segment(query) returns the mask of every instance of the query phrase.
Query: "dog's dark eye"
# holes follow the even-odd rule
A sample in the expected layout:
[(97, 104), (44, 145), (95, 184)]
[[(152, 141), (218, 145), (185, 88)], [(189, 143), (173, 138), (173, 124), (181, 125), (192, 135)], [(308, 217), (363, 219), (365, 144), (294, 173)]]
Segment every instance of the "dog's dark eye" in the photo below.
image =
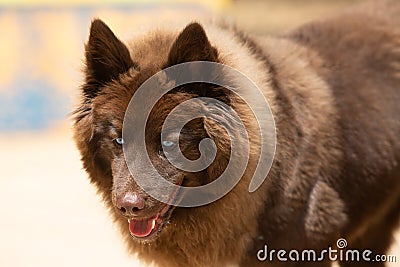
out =
[(119, 145), (123, 145), (124, 144), (124, 140), (121, 138), (116, 138), (115, 137), (114, 142)]

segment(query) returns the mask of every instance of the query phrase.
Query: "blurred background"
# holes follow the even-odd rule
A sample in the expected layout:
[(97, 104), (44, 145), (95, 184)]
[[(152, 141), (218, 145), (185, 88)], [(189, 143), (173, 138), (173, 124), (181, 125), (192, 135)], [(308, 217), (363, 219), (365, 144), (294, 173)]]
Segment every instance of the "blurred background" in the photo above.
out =
[[(0, 160), (1, 164), (0, 185), (0, 266), (142, 266), (134, 256), (127, 255), (117, 228), (112, 222), (81, 167), (80, 157), (71, 138), (69, 114), (77, 100), (79, 86), (82, 80), (81, 71), (83, 63), (84, 44), (87, 39), (90, 23), (93, 17), (101, 17), (121, 39), (125, 40), (155, 21), (162, 22), (184, 16), (192, 20), (200, 16), (218, 16), (235, 22), (246, 31), (256, 33), (275, 33), (289, 30), (307, 21), (325, 16), (360, 1), (352, 0), (274, 0), (256, 1), (234, 0), (149, 1), (107, 0), (103, 1), (85, 0), (38, 1), (18, 0), (0, 1)], [(391, 252), (400, 258), (399, 237)], [(398, 262), (389, 266), (400, 266)]]

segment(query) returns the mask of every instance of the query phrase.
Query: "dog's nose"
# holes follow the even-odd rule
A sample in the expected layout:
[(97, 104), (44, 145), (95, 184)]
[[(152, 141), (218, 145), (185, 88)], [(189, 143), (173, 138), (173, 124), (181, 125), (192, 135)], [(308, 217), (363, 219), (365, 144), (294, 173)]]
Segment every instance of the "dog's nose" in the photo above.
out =
[(136, 215), (140, 210), (144, 209), (145, 199), (137, 193), (127, 192), (126, 194), (121, 197), (116, 199), (116, 203), (117, 207), (124, 215), (129, 216)]

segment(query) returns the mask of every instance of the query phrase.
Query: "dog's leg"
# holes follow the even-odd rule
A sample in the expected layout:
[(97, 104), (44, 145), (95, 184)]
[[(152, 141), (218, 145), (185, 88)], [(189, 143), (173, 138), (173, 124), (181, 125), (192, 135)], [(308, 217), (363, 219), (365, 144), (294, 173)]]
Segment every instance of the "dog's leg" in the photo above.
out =
[(255, 267), (302, 267), (330, 267), (332, 263), (314, 262), (291, 262), (293, 263), (283, 262), (278, 263), (276, 262), (265, 262), (257, 261), (257, 259), (249, 259), (248, 261), (246, 260), (241, 262), (240, 267), (246, 267), (250, 266)]
[(247, 266), (258, 267), (264, 266), (273, 267), (329, 267), (331, 266), (331, 262), (296, 262), (284, 261), (280, 262), (275, 259), (275, 260), (271, 262), (267, 261), (259, 261), (256, 256), (252, 255), (248, 255), (240, 264), (239, 266), (242, 267), (249, 267)]
[[(366, 232), (360, 237), (353, 241), (350, 245), (353, 249), (357, 249), (361, 251), (367, 249), (373, 252), (369, 258), (374, 259), (376, 255), (386, 255), (388, 251), (393, 240), (393, 234), (397, 227), (399, 222), (400, 216), (400, 197), (398, 197), (394, 204), (388, 211), (386, 215), (381, 217), (379, 221), (366, 230)], [(359, 262), (354, 261), (350, 262), (341, 262), (339, 266), (343, 267), (366, 266), (388, 266), (383, 262), (374, 261), (368, 262)], [(398, 258), (398, 255), (395, 256)]]

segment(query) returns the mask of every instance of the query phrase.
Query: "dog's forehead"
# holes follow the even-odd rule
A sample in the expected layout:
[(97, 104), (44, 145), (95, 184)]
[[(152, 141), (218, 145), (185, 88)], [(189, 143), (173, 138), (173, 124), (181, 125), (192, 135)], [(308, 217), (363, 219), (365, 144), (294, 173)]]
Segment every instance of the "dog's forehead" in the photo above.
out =
[(142, 70), (148, 68), (161, 70), (167, 61), (167, 59), (171, 45), (175, 39), (177, 33), (165, 30), (159, 29), (147, 34), (131, 40), (128, 44), (129, 51), (132, 58), (134, 62), (138, 64)]
[(155, 117), (166, 117), (169, 113), (170, 115), (171, 111), (179, 105), (188, 100), (192, 99), (196, 97), (194, 94), (183, 92), (178, 92), (171, 92), (162, 96), (155, 104), (152, 110), (151, 114)]
[(148, 118), (147, 123), (148, 127), (150, 127), (156, 130), (160, 131), (162, 126), (165, 121), (167, 117), (176, 106), (182, 101), (189, 98), (187, 95), (184, 99), (181, 94), (167, 94), (163, 96), (162, 96), (153, 106)]

